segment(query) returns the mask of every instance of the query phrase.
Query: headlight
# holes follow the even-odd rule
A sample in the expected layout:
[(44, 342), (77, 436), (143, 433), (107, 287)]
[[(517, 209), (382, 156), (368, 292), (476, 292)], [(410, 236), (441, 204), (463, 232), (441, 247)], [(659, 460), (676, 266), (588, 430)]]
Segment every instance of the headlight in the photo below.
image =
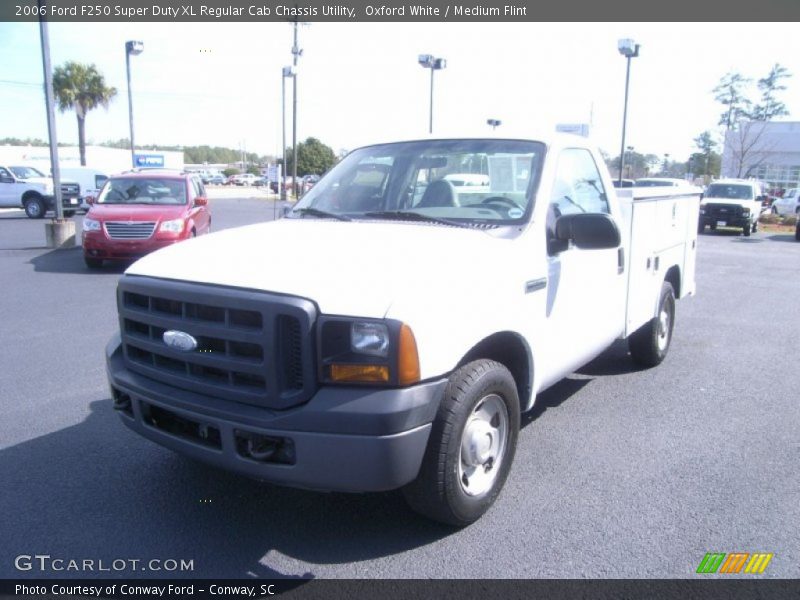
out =
[(173, 220), (167, 221), (162, 222), (159, 228), (159, 231), (166, 232), (180, 233), (184, 230), (185, 223), (184, 219), (177, 219)]
[(101, 222), (93, 219), (88, 218), (84, 218), (82, 226), (84, 231), (99, 231), (101, 228)]
[(360, 383), (405, 386), (418, 382), (420, 378), (419, 360), (415, 338), (409, 326), (394, 320), (359, 320), (334, 317), (321, 317), (319, 329), (319, 377), (324, 382), (345, 384)]
[(367, 322), (354, 322), (351, 326), (351, 350), (355, 353), (381, 357), (388, 357), (389, 341), (389, 333), (386, 324)]

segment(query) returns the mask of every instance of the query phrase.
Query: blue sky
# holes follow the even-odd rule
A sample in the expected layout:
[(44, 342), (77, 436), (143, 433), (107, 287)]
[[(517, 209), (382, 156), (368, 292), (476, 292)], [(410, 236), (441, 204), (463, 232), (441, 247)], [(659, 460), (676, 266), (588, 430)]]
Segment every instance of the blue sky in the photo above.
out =
[[(715, 130), (720, 109), (710, 91), (726, 72), (736, 70), (754, 78), (763, 76), (778, 61), (795, 74), (783, 99), (800, 121), (800, 50), (795, 24), (681, 23), (498, 23), (315, 23), (301, 29), (298, 137), (316, 136), (336, 150), (349, 149), (371, 142), (419, 136), (427, 133), (429, 74), (415, 63), (418, 53), (430, 53), (447, 58), (448, 68), (435, 74), (435, 129), (448, 132), (481, 128), (488, 117), (500, 118), (509, 132), (552, 128), (556, 123), (593, 121), (593, 136), (600, 147), (611, 155), (618, 154), (626, 62), (615, 49), (618, 38), (632, 37), (643, 46), (632, 65), (627, 144), (642, 152), (684, 159), (693, 149), (693, 138), (706, 129)], [(95, 64), (119, 93), (107, 111), (101, 108), (88, 114), (87, 139), (97, 141), (128, 137), (124, 44), (130, 38), (144, 41), (144, 54), (131, 58), (137, 143), (244, 146), (250, 151), (273, 154), (280, 153), (281, 66), (291, 63), (291, 26), (283, 23), (57, 23), (49, 25), (53, 65), (73, 60)], [(0, 23), (0, 119), (0, 137), (46, 137), (38, 24)], [(77, 127), (73, 112), (57, 115), (59, 141), (77, 142)]]

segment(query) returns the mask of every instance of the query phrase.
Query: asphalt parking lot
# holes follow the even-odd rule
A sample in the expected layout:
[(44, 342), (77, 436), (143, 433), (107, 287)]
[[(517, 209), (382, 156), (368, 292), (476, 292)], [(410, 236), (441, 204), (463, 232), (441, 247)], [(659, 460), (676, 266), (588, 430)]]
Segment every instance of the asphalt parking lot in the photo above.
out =
[[(800, 244), (789, 234), (757, 233), (748, 238), (722, 231), (700, 236), (696, 297), (679, 302), (675, 335), (668, 359), (657, 369), (636, 371), (623, 345), (616, 345), (590, 364), (541, 395), (533, 412), (524, 416), (515, 463), (505, 489), (491, 511), (474, 525), (458, 532), (423, 520), (408, 510), (397, 493), (355, 495), (315, 493), (272, 486), (209, 468), (148, 442), (122, 427), (112, 409), (104, 372), (103, 348), (117, 327), (114, 290), (122, 268), (88, 271), (78, 249), (51, 251), (44, 247), (44, 222), (26, 219), (19, 210), (0, 213), (0, 308), (0, 451), (1, 577), (163, 577), (482, 578), (592, 577), (691, 578), (706, 552), (766, 552), (775, 554), (763, 577), (800, 578), (800, 429), (798, 345), (800, 338)], [(170, 559), (193, 560), (193, 572), (115, 572), (17, 571), (14, 558), (23, 554), (46, 554), (67, 560)], [(215, 230), (273, 218), (272, 204), (264, 200), (228, 198), (212, 200)], [(263, 257), (263, 262), (290, 259), (292, 248), (283, 256)]]

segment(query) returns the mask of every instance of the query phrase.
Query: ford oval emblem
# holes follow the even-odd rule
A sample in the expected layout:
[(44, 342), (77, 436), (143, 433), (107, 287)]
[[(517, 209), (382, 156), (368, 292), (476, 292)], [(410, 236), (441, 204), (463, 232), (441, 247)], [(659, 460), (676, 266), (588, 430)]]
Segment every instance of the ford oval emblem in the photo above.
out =
[(168, 330), (163, 334), (162, 339), (165, 344), (171, 348), (177, 350), (184, 352), (190, 352), (194, 350), (198, 347), (198, 342), (194, 337), (187, 333), (175, 330)]

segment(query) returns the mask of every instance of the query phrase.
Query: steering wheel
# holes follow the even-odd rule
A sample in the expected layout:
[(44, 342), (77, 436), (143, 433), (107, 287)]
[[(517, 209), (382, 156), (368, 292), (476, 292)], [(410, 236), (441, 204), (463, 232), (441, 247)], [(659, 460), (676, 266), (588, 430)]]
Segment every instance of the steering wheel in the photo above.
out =
[(483, 200), (480, 204), (491, 204), (496, 203), (503, 204), (515, 209), (523, 210), (521, 206), (514, 201), (509, 198), (502, 196), (493, 196)]

